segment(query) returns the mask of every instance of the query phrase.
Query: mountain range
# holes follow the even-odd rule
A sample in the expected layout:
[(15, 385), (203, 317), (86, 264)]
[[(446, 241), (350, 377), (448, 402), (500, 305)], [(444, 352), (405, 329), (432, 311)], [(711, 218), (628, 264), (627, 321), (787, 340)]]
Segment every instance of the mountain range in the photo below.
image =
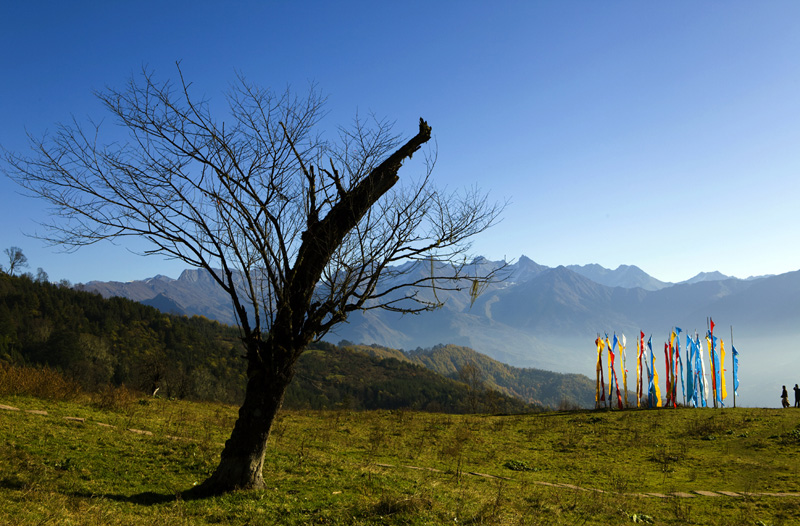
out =
[[(332, 342), (341, 340), (411, 350), (449, 344), (468, 347), (509, 365), (583, 374), (594, 377), (596, 355), (594, 341), (598, 335), (627, 334), (629, 355), (635, 355), (636, 335), (643, 331), (657, 352), (674, 327), (681, 327), (685, 333), (705, 332), (709, 317), (714, 318), (718, 333), (726, 342), (732, 336), (740, 354), (742, 384), (739, 395), (751, 405), (776, 405), (780, 385), (800, 382), (800, 354), (791, 350), (800, 335), (800, 271), (740, 280), (715, 272), (702, 273), (682, 283), (664, 283), (632, 265), (623, 265), (612, 271), (596, 264), (547, 267), (523, 256), (503, 269), (501, 280), (491, 285), (473, 304), (467, 291), (437, 291), (438, 298), (445, 301), (443, 309), (419, 315), (405, 315), (379, 310), (357, 312), (325, 337)], [(163, 276), (132, 282), (90, 282), (81, 287), (107, 296), (122, 296), (177, 314), (200, 315), (230, 324), (234, 323), (229, 300), (205, 270), (185, 270), (177, 280)], [(489, 269), (502, 267), (504, 263), (477, 258), (466, 270), (474, 275)], [(410, 270), (420, 276), (430, 275), (430, 265), (420, 264)]]

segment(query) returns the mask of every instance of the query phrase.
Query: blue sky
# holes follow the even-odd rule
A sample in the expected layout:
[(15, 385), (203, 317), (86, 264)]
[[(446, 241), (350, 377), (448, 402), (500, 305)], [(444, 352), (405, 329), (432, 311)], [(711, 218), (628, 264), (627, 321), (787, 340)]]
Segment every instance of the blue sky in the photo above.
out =
[[(11, 151), (26, 150), (25, 132), (40, 136), (60, 121), (106, 116), (91, 92), (122, 84), (145, 64), (163, 78), (174, 76), (176, 60), (199, 92), (219, 101), (238, 70), (255, 83), (280, 89), (290, 85), (302, 92), (313, 81), (329, 96), (327, 127), (349, 123), (356, 112), (372, 112), (396, 121), (396, 131), (412, 136), (420, 116), (432, 125), (438, 147), (437, 184), (451, 188), (479, 186), (497, 200), (510, 199), (502, 223), (475, 241), (473, 252), (494, 259), (528, 257), (547, 265), (598, 263), (609, 268), (630, 263), (665, 281), (679, 281), (711, 269), (740, 277), (800, 270), (800, 30), (800, 2), (752, 2), (470, 2), (105, 2), (70, 2), (2, 2), (0, 10), (0, 144)], [(42, 266), (53, 281), (128, 280), (163, 274), (178, 277), (182, 263), (134, 256), (123, 246), (104, 244), (65, 254), (29, 236), (47, 216), (44, 203), (18, 195), (15, 184), (0, 176), (0, 248), (20, 246), (34, 271)]]

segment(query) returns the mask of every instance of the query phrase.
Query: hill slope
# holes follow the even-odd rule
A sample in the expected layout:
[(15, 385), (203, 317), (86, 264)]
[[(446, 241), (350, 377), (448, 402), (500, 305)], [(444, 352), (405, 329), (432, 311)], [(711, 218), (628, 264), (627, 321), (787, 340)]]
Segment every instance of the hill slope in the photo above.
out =
[(550, 408), (569, 407), (577, 406), (587, 408), (594, 407), (594, 381), (583, 375), (555, 373), (538, 369), (513, 367), (493, 359), (470, 348), (453, 345), (438, 345), (428, 349), (419, 349), (405, 352), (374, 345), (367, 346), (361, 345), (356, 346), (347, 342), (347, 347), (365, 352), (377, 357), (398, 359), (421, 365), (448, 378), (459, 379), (461, 370), (468, 365), (477, 367), (481, 382), (488, 388), (530, 403), (539, 404)]
[[(490, 387), (473, 394), (468, 386), (415, 363), (389, 356), (382, 357), (350, 348), (341, 348), (320, 342), (302, 354), (297, 366), (297, 373), (286, 394), (284, 405), (288, 410), (293, 408), (330, 409), (338, 408), (353, 409), (409, 409), (455, 413), (479, 412), (500, 413), (519, 413), (541, 410), (542, 406), (524, 402), (522, 398), (498, 392)], [(473, 396), (476, 404), (470, 404)]]

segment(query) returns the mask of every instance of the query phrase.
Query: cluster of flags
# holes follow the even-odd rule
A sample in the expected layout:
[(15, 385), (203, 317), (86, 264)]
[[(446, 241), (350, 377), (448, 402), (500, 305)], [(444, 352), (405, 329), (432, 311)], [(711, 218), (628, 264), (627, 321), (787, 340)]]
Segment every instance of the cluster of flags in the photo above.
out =
[[(645, 344), (645, 333), (640, 331), (636, 344), (636, 407), (677, 407), (678, 403), (691, 407), (724, 407), (727, 396), (724, 367), (726, 356), (725, 345), (722, 339), (714, 335), (714, 322), (709, 318), (709, 328), (704, 338), (709, 357), (709, 371), (707, 375), (703, 342), (696, 331), (693, 337), (685, 333), (685, 347), (681, 350), (681, 335), (684, 331), (678, 327), (673, 328), (664, 344), (664, 361), (662, 366), (657, 363), (660, 359), (653, 350), (652, 335)], [(599, 335), (595, 341), (597, 352), (596, 372), (597, 376), (595, 400), (597, 406), (607, 402), (612, 408), (615, 400), (619, 409), (628, 408), (628, 373), (626, 359), (626, 338), (623, 333), (619, 338), (615, 332), (610, 340), (607, 333), (603, 339)], [(732, 344), (734, 407), (739, 385), (738, 364), (738, 352)], [(659, 368), (664, 372), (665, 389), (662, 395), (658, 372)], [(615, 365), (617, 354), (622, 384), (621, 391)], [(607, 370), (603, 368), (603, 350), (607, 351)], [(678, 383), (683, 398), (679, 398)]]

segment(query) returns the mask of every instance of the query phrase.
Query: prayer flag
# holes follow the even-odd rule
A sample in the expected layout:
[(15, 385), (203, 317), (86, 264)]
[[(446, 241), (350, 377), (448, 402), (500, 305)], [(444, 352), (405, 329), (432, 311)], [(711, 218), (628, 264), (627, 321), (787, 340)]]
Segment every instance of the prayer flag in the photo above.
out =
[(660, 390), (658, 383), (658, 377), (656, 368), (655, 363), (655, 358), (652, 347), (652, 337), (650, 337), (648, 341), (648, 346), (650, 350), (651, 356), (651, 362), (653, 378), (653, 384), (655, 396), (656, 406), (658, 407), (662, 407), (661, 395)]
[[(598, 337), (595, 341), (597, 348), (597, 381), (598, 385), (596, 385), (596, 402), (605, 401), (605, 390), (603, 374), (602, 357), (602, 352), (605, 345), (603, 340)], [(598, 392), (603, 392), (599, 396)]]
[(624, 399), (624, 405), (627, 409), (628, 403), (627, 374), (626, 363), (626, 339), (623, 333), (620, 339), (620, 348), (622, 356), (622, 362), (621, 367), (623, 383)]
[(696, 408), (695, 392), (696, 393), (695, 387), (694, 368), (694, 346), (692, 345), (692, 341), (688, 334), (686, 337), (686, 394), (687, 404)]
[[(609, 352), (610, 352), (611, 369), (611, 373), (613, 380), (614, 386), (617, 396), (618, 404), (618, 408), (622, 410), (622, 403), (621, 394), (619, 389), (617, 375), (616, 375), (614, 366), (615, 354), (612, 349), (616, 346), (617, 342), (616, 333), (614, 336), (612, 347)], [(613, 398), (611, 398), (611, 403), (613, 407)], [(611, 386), (610, 391), (611, 393)]]
[(637, 339), (636, 346), (637, 346), (636, 377), (636, 390), (637, 408), (641, 408), (641, 372), (642, 374), (641, 365), (641, 347), (639, 339)]
[(733, 375), (734, 397), (738, 396), (739, 377), (738, 376), (738, 356), (739, 354), (734, 345), (732, 345), (733, 359)]
[[(676, 335), (676, 344), (675, 353), (677, 364), (679, 367), (679, 373), (682, 389), (682, 393), (685, 400), (686, 397), (686, 388), (684, 383), (683, 370), (683, 362), (681, 358), (680, 351), (680, 337), (681, 329), (677, 327), (675, 328)], [(677, 386), (675, 389), (677, 396)], [(677, 372), (677, 366), (676, 369)]]
[(700, 397), (701, 395), (701, 403), (702, 407), (707, 407), (707, 402), (709, 393), (708, 386), (706, 379), (705, 361), (704, 358), (702, 345), (698, 334), (695, 341), (698, 347), (698, 355), (700, 367), (699, 368), (700, 375), (699, 380), (701, 384)]
[[(639, 368), (641, 373), (645, 372), (641, 368), (641, 364), (644, 353), (644, 333), (640, 330), (640, 336), (638, 340), (639, 344), (639, 349), (640, 347), (638, 362), (639, 360)], [(643, 386), (641, 376), (639, 379), (639, 396), (643, 398)]]
[(643, 360), (643, 364), (647, 374), (648, 380), (648, 384), (647, 407), (651, 409), (653, 405), (654, 391), (651, 371), (648, 365), (646, 353)]
[(718, 351), (717, 352), (718, 347), (717, 342), (718, 338), (712, 335), (712, 355), (714, 359), (714, 372), (715, 378), (714, 382), (715, 392), (715, 400), (720, 403), (722, 402), (721, 394), (722, 394), (720, 382), (721, 380), (721, 366)]
[(713, 400), (717, 400), (716, 379), (716, 372), (715, 359), (714, 352), (713, 337), (710, 330), (706, 337), (707, 345), (708, 343), (710, 366), (711, 364), (711, 384)]
[(612, 349), (611, 344), (606, 332), (605, 337), (605, 346), (606, 344), (608, 354), (607, 359), (607, 363), (609, 383), (609, 387), (608, 400), (612, 401), (613, 384), (612, 383)]
[(672, 389), (671, 378), (670, 349), (669, 342), (664, 342), (665, 365), (666, 375), (665, 379), (666, 389), (666, 406), (669, 407), (672, 401)]
[(725, 354), (724, 341), (720, 338), (720, 371), (721, 393), (721, 401), (724, 401), (727, 395), (725, 379), (725, 371), (724, 367), (725, 361)]
[(600, 358), (600, 351), (599, 336), (595, 341), (597, 351), (596, 368), (596, 384), (595, 397), (596, 407), (600, 399), (600, 375), (601, 371)]

